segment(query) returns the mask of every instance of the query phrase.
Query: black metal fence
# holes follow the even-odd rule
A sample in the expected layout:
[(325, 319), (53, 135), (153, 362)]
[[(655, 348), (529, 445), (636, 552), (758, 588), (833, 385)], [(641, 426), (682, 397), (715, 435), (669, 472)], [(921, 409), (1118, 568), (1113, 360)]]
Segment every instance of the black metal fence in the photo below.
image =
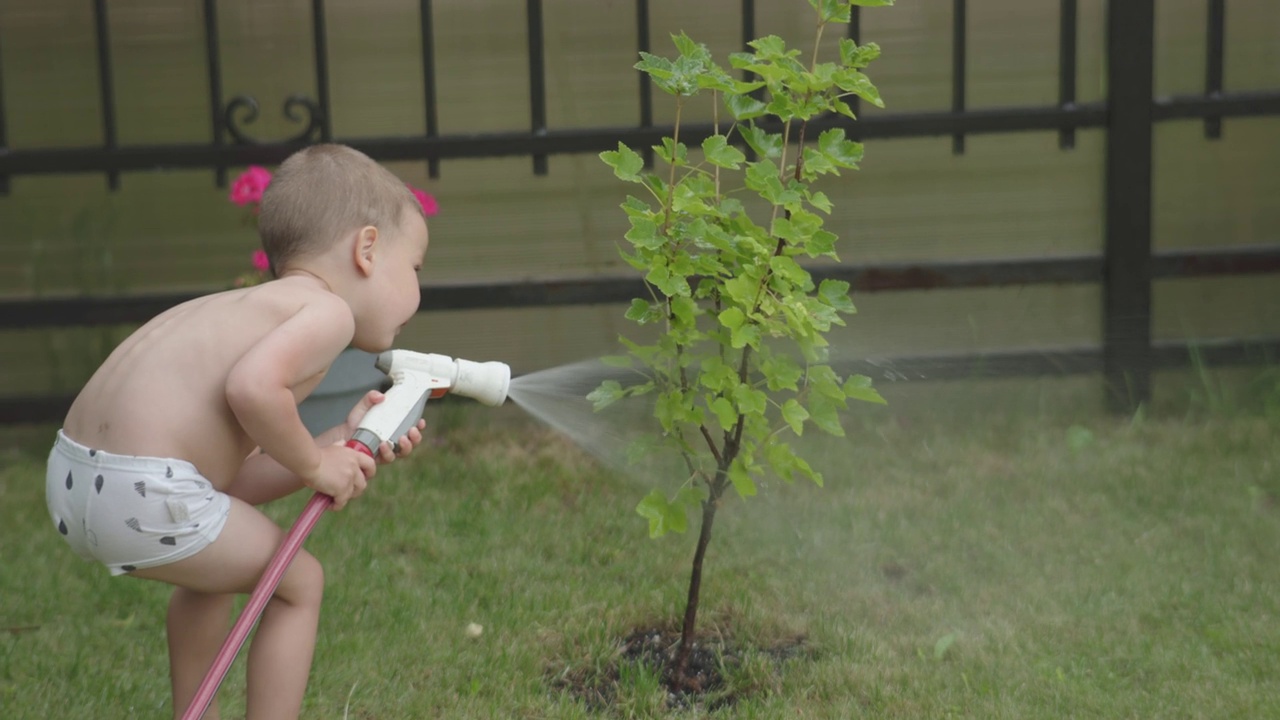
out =
[[(1152, 128), (1161, 121), (1202, 117), (1206, 138), (1219, 138), (1225, 118), (1280, 114), (1280, 90), (1228, 93), (1223, 87), (1226, 0), (1206, 0), (1205, 93), (1187, 97), (1154, 97), (1155, 0), (1111, 0), (1106, 9), (1106, 101), (1093, 103), (1076, 102), (1077, 0), (1060, 0), (1059, 93), (1056, 105), (973, 109), (966, 108), (966, 0), (953, 0), (951, 107), (945, 111), (872, 115), (853, 123), (840, 116), (819, 121), (823, 128), (841, 126), (856, 140), (950, 135), (954, 154), (964, 154), (966, 135), (1057, 130), (1063, 150), (1074, 148), (1076, 129), (1101, 127), (1107, 134), (1105, 169), (1105, 235), (1102, 254), (1027, 260), (958, 261), (822, 268), (814, 276), (847, 279), (857, 292), (1073, 283), (1100, 284), (1104, 299), (1102, 344), (1051, 353), (1018, 351), (960, 358), (899, 358), (894, 369), (910, 377), (913, 368), (929, 368), (929, 377), (1102, 372), (1112, 408), (1124, 412), (1150, 399), (1152, 370), (1187, 365), (1193, 352), (1183, 343), (1152, 342), (1151, 283), (1159, 279), (1280, 272), (1280, 245), (1152, 253)], [(432, 0), (419, 0), (426, 125), (418, 136), (335, 137), (331, 118), (325, 1), (310, 2), (317, 98), (294, 94), (285, 101), (286, 115), (303, 126), (294, 137), (272, 142), (256, 140), (242, 126), (257, 117), (259, 103), (249, 96), (223, 98), (216, 0), (202, 0), (210, 115), (210, 142), (123, 146), (117, 140), (107, 0), (93, 0), (103, 141), (99, 146), (28, 149), (7, 146), (2, 67), (0, 71), (0, 194), (8, 193), (11, 176), (100, 171), (114, 190), (123, 171), (208, 167), (218, 185), (225, 187), (227, 167), (278, 163), (302, 145), (338, 140), (381, 160), (425, 160), (431, 177), (438, 177), (442, 160), (529, 155), (535, 175), (546, 174), (548, 155), (615, 149), (619, 140), (642, 148), (659, 142), (672, 128), (653, 124), (652, 85), (642, 76), (639, 83), (639, 116), (634, 126), (563, 129), (547, 127), (542, 0), (526, 0), (530, 113), (529, 131), (441, 135), (437, 118)], [(623, 302), (644, 294), (640, 279), (606, 278), (432, 286), (423, 287), (423, 310), (578, 305)], [(139, 323), (194, 295), (173, 293), (0, 300), (0, 329)], [(1280, 356), (1280, 336), (1222, 341), (1196, 348), (1203, 361), (1220, 364), (1249, 363)], [(0, 397), (0, 423), (57, 421), (65, 413), (69, 396)], [(649, 0), (635, 0), (636, 50), (649, 50)], [(755, 0), (741, 0), (743, 43), (755, 37)], [(682, 127), (682, 139), (695, 143), (713, 132), (710, 126)], [(848, 33), (858, 40), (861, 19), (855, 7)]]

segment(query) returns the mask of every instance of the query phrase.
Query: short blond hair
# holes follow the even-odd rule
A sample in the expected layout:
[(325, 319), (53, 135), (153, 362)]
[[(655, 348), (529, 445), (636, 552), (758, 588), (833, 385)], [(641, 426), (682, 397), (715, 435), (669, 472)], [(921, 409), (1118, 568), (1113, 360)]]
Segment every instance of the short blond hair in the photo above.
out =
[(384, 232), (398, 230), (407, 210), (422, 214), (422, 209), (405, 182), (363, 153), (340, 144), (316, 144), (296, 152), (282, 163), (263, 194), (258, 222), (259, 233), (273, 273), (277, 276), (300, 258), (322, 251), (348, 233), (365, 226), (373, 226)]

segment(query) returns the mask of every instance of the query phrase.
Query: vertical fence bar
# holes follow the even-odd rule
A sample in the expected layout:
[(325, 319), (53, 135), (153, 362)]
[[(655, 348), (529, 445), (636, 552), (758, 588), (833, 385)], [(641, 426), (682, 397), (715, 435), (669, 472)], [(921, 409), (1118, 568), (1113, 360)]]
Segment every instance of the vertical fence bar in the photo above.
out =
[[(8, 149), (6, 115), (4, 100), (3, 75), (3, 65), (0, 61), (0, 153), (5, 153)], [(8, 195), (10, 191), (10, 183), (8, 174), (0, 173), (0, 195)], [(0, 60), (3, 55), (2, 48), (0, 48)]]
[[(856, 44), (860, 43), (861, 31), (861, 15), (859, 6), (851, 6), (850, 11), (850, 19), (847, 29), (847, 37)], [(860, 97), (851, 94), (847, 103), (855, 116), (860, 116)]]
[[(1225, 0), (1208, 0), (1207, 36), (1206, 51), (1206, 96), (1213, 97), (1221, 95), (1223, 89), (1224, 75), (1225, 40)], [(1204, 128), (1205, 136), (1210, 139), (1220, 139), (1222, 134), (1222, 119), (1218, 117), (1207, 117), (1205, 121)]]
[[(639, 78), (639, 123), (641, 128), (651, 128), (653, 124), (653, 100), (652, 83), (648, 75), (642, 71), (637, 71)], [(651, 52), (649, 0), (636, 0), (637, 45), (638, 53)], [(653, 168), (655, 155), (651, 146), (646, 145), (641, 152), (646, 168)]]
[[(222, 87), (217, 12), (217, 0), (204, 0), (203, 7), (204, 11), (205, 39), (211, 115), (211, 128), (213, 143), (216, 147), (224, 146), (225, 132), (223, 113)], [(225, 188), (227, 184), (227, 174), (225, 165), (219, 164), (215, 168), (215, 182), (217, 187)]]
[[(112, 151), (118, 147), (113, 84), (113, 74), (111, 62), (109, 23), (106, 0), (94, 0), (94, 11), (98, 60), (99, 80), (104, 149)], [(113, 169), (107, 171), (108, 185), (111, 190), (119, 190), (119, 171)]]
[[(531, 120), (531, 130), (535, 136), (544, 136), (547, 130), (544, 38), (542, 0), (527, 0), (528, 40)], [(548, 171), (547, 155), (536, 153), (533, 157), (533, 170), (535, 175), (544, 176)]]
[[(1077, 27), (1078, 21), (1077, 0), (1061, 0), (1060, 7), (1059, 88), (1059, 106), (1063, 109), (1069, 109), (1075, 106), (1077, 87)], [(1061, 129), (1059, 135), (1059, 145), (1061, 149), (1072, 149), (1075, 145), (1075, 127)]]
[(1109, 406), (1115, 412), (1131, 412), (1151, 400), (1151, 247), (1152, 207), (1154, 0), (1114, 0), (1107, 4), (1107, 46), (1108, 128), (1106, 152), (1103, 327), (1103, 363)]
[[(439, 134), (434, 46), (433, 10), (431, 0), (420, 0), (420, 15), (422, 56), (426, 138), (437, 138)], [(433, 179), (439, 179), (440, 165), (439, 157), (433, 152), (427, 157), (428, 176)]]
[[(750, 42), (756, 39), (756, 16), (754, 0), (742, 0), (741, 7), (741, 20), (742, 52), (751, 52)], [(747, 161), (754, 162), (757, 158), (753, 149), (747, 145), (742, 148)], [(765, 92), (763, 86), (749, 94), (758, 100), (763, 100)], [(742, 77), (744, 81), (752, 81), (753, 73), (744, 69)]]
[(321, 141), (330, 142), (333, 138), (333, 134), (327, 50), (327, 36), (324, 0), (313, 0), (312, 14), (313, 18), (313, 41), (317, 91), (321, 116), (320, 121)]
[[(966, 105), (966, 78), (967, 4), (966, 0), (953, 0), (952, 75), (952, 110), (956, 113), (963, 113)], [(965, 138), (963, 134), (958, 133), (953, 136), (953, 154), (963, 154), (965, 149)]]

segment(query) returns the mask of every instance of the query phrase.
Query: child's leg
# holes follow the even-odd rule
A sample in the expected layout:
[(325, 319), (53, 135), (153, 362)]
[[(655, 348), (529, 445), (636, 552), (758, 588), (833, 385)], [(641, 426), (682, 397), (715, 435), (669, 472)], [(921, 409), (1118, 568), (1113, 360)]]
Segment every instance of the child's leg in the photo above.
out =
[[(171, 610), (170, 643), (175, 695), (175, 717), (180, 717), (207, 672), (228, 631), (226, 606), (214, 598), (225, 593), (251, 593), (285, 535), (274, 522), (245, 502), (233, 497), (229, 517), (216, 542), (193, 556), (165, 566), (136, 570), (132, 575), (179, 585)], [(318, 561), (304, 550), (295, 557), (264, 612), (249, 652), (247, 712), (246, 720), (298, 717), (310, 668), (323, 588), (323, 573)], [(214, 627), (221, 624), (216, 644), (211, 642)]]
[[(170, 601), (167, 622), (172, 693), (175, 702), (174, 717), (180, 717), (193, 697), (228, 634), (233, 595), (226, 593), (203, 593), (181, 587), (175, 587)], [(216, 697), (205, 714), (205, 720), (217, 720), (219, 716)]]

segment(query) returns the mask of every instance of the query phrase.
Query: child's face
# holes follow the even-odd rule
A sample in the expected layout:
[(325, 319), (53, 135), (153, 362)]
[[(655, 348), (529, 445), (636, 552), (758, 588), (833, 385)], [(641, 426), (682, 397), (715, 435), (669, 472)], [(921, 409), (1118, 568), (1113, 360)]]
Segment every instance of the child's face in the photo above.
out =
[(399, 228), (383, 237), (375, 268), (372, 310), (367, 336), (368, 344), (377, 346), (371, 349), (380, 351), (391, 347), (397, 334), (418, 311), (420, 300), (420, 282), (418, 274), (422, 268), (428, 244), (428, 232), (424, 218), (419, 214), (407, 210)]

